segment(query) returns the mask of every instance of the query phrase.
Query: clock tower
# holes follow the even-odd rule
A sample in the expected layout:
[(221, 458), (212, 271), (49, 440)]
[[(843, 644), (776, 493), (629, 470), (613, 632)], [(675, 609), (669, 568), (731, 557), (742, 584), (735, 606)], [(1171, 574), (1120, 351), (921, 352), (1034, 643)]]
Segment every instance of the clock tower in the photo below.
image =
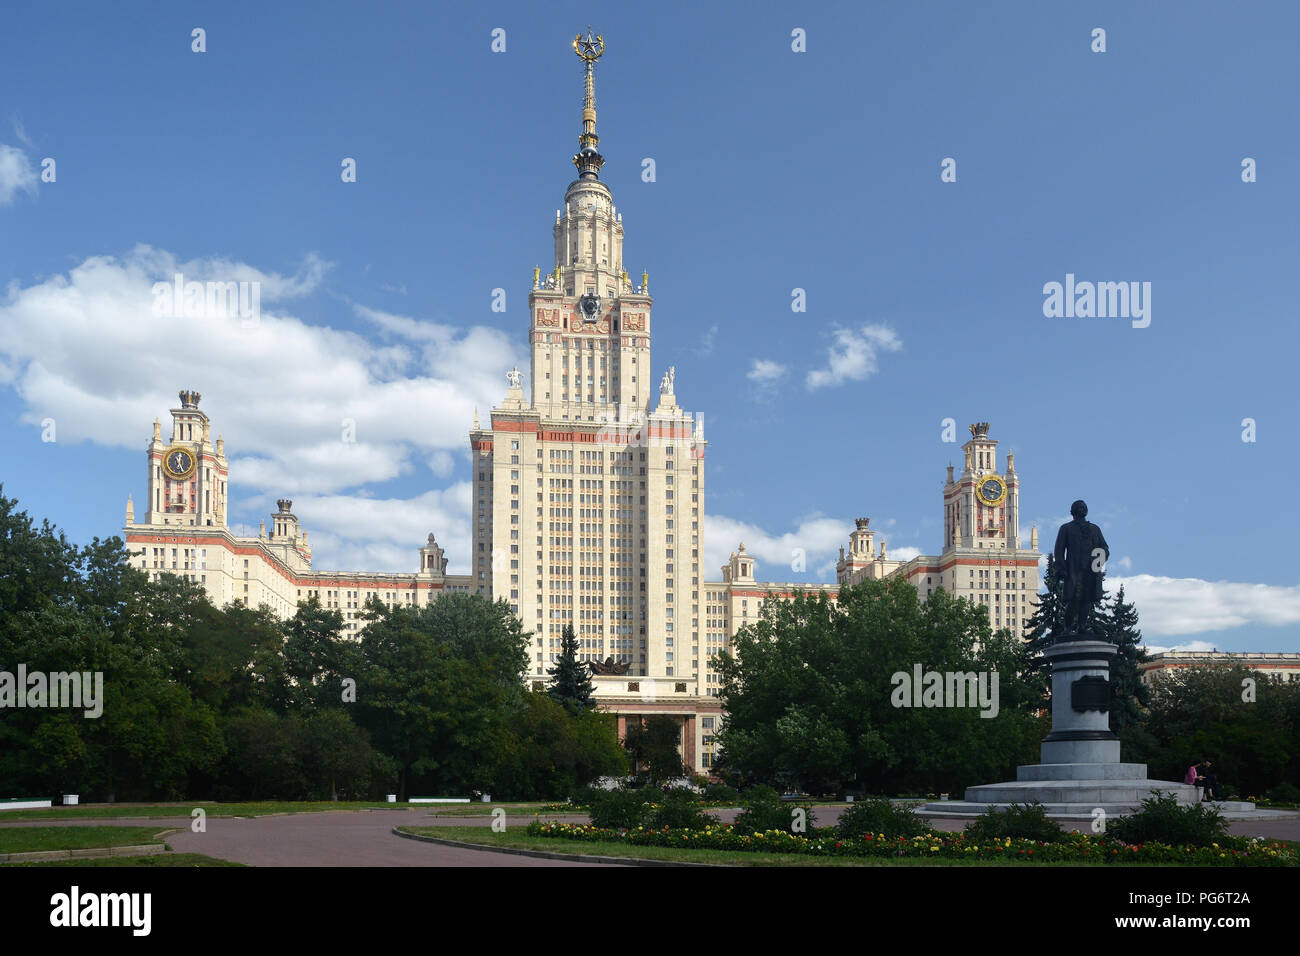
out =
[(970, 425), (972, 438), (963, 446), (964, 466), (961, 475), (955, 478), (950, 464), (944, 489), (945, 551), (960, 548), (1019, 550), (1020, 546), (1019, 529), (1019, 480), (1015, 471), (1014, 454), (1007, 454), (1005, 472), (999, 473), (997, 466), (997, 440), (989, 438), (989, 423), (981, 422)]
[(179, 393), (180, 407), (171, 409), (172, 421), (168, 436), (163, 437), (161, 424), (155, 419), (152, 438), (147, 451), (148, 493), (144, 524), (225, 527), (227, 519), (227, 493), (228, 469), (223, 440), (219, 437), (213, 446), (208, 415), (198, 408), (201, 396), (197, 391), (183, 390)]

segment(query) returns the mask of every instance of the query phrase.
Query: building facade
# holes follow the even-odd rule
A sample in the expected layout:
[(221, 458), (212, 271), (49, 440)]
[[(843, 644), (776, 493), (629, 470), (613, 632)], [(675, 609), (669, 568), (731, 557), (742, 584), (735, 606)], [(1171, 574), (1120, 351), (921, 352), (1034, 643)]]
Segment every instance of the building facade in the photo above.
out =
[(1150, 684), (1178, 668), (1241, 664), (1284, 682), (1300, 680), (1300, 653), (1288, 652), (1270, 653), (1256, 652), (1184, 651), (1173, 650), (1151, 654), (1146, 661), (1137, 666), (1143, 682)]
[(359, 618), (365, 603), (372, 595), (392, 606), (421, 606), (434, 600), (446, 590), (470, 591), (470, 576), (446, 575), (447, 560), (431, 532), (418, 554), (419, 570), (412, 574), (313, 571), (308, 535), (292, 511), (292, 500), (279, 499), (269, 533), (263, 521), (256, 537), (235, 535), (227, 524), (229, 468), (222, 437), (212, 441), (209, 417), (199, 407), (201, 395), (193, 391), (180, 391), (180, 406), (171, 410), (172, 425), (166, 438), (157, 419), (146, 452), (146, 509), (141, 520), (136, 520), (133, 500), (128, 499), (123, 534), (133, 564), (156, 580), (161, 573), (173, 573), (202, 585), (214, 605), (270, 606), (282, 619), (293, 616), (299, 602), (316, 596), (324, 607), (341, 612), (347, 633), (356, 637), (365, 623)]
[(842, 547), (837, 567), (837, 581), (843, 586), (863, 580), (899, 576), (916, 586), (922, 601), (941, 586), (952, 596), (964, 598), (987, 608), (994, 630), (1005, 628), (1020, 636), (1027, 635), (1026, 623), (1037, 605), (1039, 560), (1037, 528), (1031, 530), (1029, 547), (1023, 549), (1019, 530), (1021, 485), (1013, 454), (1006, 454), (1004, 467), (999, 471), (996, 439), (989, 438), (989, 422), (970, 424), (971, 438), (963, 445), (964, 467), (958, 476), (950, 463), (943, 488), (944, 541), (939, 555), (918, 556), (906, 561), (890, 561), (884, 541), (877, 552), (868, 519), (858, 518), (846, 553)]

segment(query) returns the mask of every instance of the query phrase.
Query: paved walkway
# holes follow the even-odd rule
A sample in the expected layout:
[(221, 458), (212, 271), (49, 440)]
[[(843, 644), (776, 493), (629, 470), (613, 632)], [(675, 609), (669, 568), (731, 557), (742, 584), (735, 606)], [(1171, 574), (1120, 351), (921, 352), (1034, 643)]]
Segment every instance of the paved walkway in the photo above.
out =
[[(6, 821), (0, 815), (0, 827), (31, 826), (156, 826), (158, 830), (173, 828), (180, 830), (166, 838), (174, 851), (195, 853), (258, 866), (573, 866), (602, 865), (540, 859), (501, 853), (461, 849), (403, 839), (391, 833), (393, 826), (490, 826), (491, 816), (436, 815), (422, 809), (311, 812), (250, 818), (208, 816), (206, 833), (191, 833), (189, 815), (175, 817)], [(1300, 812), (1252, 821), (1234, 821), (1229, 826), (1230, 833), (1300, 842)], [(815, 807), (815, 825), (829, 826), (838, 819), (840, 807)], [(960, 831), (968, 820), (936, 818), (929, 821), (937, 830)], [(507, 815), (507, 826), (524, 827), (536, 817), (530, 813)], [(582, 815), (555, 815), (547, 818), (566, 822), (586, 822)], [(714, 811), (725, 823), (734, 820), (737, 810)]]
[[(207, 816), (205, 833), (190, 832), (191, 817), (43, 820), (0, 822), (0, 826), (155, 826), (160, 830), (172, 827), (182, 830), (165, 838), (175, 852), (194, 853), (259, 866), (481, 866), (606, 866), (610, 865), (547, 860), (510, 854), (461, 849), (399, 838), (390, 831), (395, 826), (489, 826), (491, 817), (430, 816), (426, 809), (371, 811), (330, 811), (247, 818)], [(530, 814), (507, 818), (507, 825), (526, 826), (534, 817)], [(556, 819), (585, 820), (583, 816)]]

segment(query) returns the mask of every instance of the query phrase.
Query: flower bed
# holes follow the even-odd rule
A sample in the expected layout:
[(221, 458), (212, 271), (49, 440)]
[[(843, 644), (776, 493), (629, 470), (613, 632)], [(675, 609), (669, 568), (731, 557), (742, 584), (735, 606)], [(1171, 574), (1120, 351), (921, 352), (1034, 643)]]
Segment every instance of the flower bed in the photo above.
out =
[(1022, 862), (1117, 863), (1156, 863), (1202, 866), (1295, 866), (1298, 861), (1296, 847), (1286, 842), (1259, 838), (1197, 848), (1150, 843), (1131, 846), (1102, 835), (1068, 833), (1058, 842), (1007, 839), (977, 843), (960, 834), (935, 833), (909, 838), (889, 838), (881, 834), (844, 838), (824, 830), (804, 836), (777, 830), (743, 833), (726, 824), (699, 830), (646, 829), (614, 830), (586, 825), (535, 821), (527, 827), (530, 836), (572, 841), (622, 843), (626, 845), (797, 854), (824, 857), (856, 857), (958, 859), (972, 861), (1014, 860)]

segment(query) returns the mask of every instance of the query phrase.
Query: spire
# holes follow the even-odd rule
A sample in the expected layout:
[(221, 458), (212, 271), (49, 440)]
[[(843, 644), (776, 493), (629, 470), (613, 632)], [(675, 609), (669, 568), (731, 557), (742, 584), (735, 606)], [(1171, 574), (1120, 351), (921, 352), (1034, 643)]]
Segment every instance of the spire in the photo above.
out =
[(128, 501), (126, 506), (125, 521), (127, 526), (134, 524), (134, 510), (132, 497), (128, 494)]
[(576, 36), (572, 45), (575, 52), (584, 62), (585, 72), (584, 104), (582, 118), (582, 132), (580, 136), (580, 150), (573, 158), (573, 163), (578, 170), (580, 180), (596, 179), (605, 160), (598, 151), (599, 138), (596, 132), (596, 114), (594, 88), (594, 65), (604, 52), (604, 41), (600, 35), (593, 36), (589, 25), (586, 37)]

